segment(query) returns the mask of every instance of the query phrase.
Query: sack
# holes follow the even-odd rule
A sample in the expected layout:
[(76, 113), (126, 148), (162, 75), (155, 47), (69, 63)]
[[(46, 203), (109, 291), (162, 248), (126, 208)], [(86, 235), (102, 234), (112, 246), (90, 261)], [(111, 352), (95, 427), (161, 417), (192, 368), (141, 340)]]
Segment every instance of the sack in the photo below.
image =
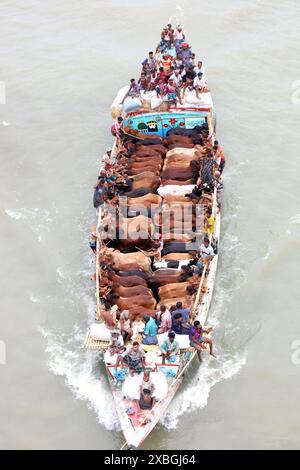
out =
[(93, 323), (90, 327), (90, 335), (94, 341), (95, 340), (109, 342), (111, 338), (111, 332), (104, 323)]
[(151, 99), (151, 109), (155, 109), (159, 107), (163, 102), (164, 101), (156, 96), (153, 96)]
[(123, 105), (123, 111), (126, 113), (136, 110), (142, 107), (142, 104), (140, 99), (136, 97), (127, 97), (124, 102)]

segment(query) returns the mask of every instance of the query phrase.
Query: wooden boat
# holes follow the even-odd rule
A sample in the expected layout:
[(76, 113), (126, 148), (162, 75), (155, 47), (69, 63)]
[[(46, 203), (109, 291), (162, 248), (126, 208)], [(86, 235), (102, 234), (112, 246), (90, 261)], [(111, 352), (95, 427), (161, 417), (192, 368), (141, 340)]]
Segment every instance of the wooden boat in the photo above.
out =
[[(117, 412), (125, 439), (125, 443), (122, 448), (138, 448), (156, 425), (166, 411), (176, 392), (183, 382), (185, 373), (197, 353), (194, 348), (190, 347), (189, 342), (185, 344), (181, 343), (180, 352), (175, 363), (162, 363), (158, 345), (141, 345), (146, 354), (146, 365), (152, 368), (152, 376), (163, 374), (167, 387), (164, 395), (155, 401), (150, 410), (141, 410), (136, 399), (130, 399), (124, 398), (123, 393), (124, 380), (128, 375), (128, 368), (116, 369), (115, 364), (105, 362), (105, 366), (108, 380), (114, 399)], [(166, 110), (156, 111), (144, 107), (129, 113), (122, 112), (126, 128), (129, 132), (134, 131), (135, 135), (142, 134), (155, 134), (165, 137), (168, 130), (179, 125), (183, 128), (190, 129), (205, 122), (207, 123), (212, 144), (214, 139), (215, 119), (211, 97), (209, 92), (205, 98), (201, 97), (198, 104), (191, 105), (185, 101), (182, 106)], [(191, 318), (200, 320), (202, 325), (206, 325), (215, 282), (218, 259), (217, 253), (209, 264), (205, 264), (199, 282), (198, 288), (191, 306)], [(99, 283), (101, 279), (101, 271), (99, 267), (99, 254), (104, 246), (100, 232), (98, 232), (96, 256), (96, 288), (97, 318), (103, 321)], [(95, 339), (88, 330), (83, 348), (91, 350), (107, 350), (109, 344), (107, 340)], [(214, 232), (209, 236), (218, 242), (220, 235), (220, 212), (217, 208), (216, 193), (216, 188), (211, 197), (211, 207), (215, 217)], [(101, 228), (105, 210), (99, 208), (98, 228)], [(116, 118), (116, 107), (120, 101), (120, 96), (124, 96), (124, 90), (113, 105), (113, 113)], [(115, 141), (113, 149), (113, 155), (117, 156), (119, 142)]]

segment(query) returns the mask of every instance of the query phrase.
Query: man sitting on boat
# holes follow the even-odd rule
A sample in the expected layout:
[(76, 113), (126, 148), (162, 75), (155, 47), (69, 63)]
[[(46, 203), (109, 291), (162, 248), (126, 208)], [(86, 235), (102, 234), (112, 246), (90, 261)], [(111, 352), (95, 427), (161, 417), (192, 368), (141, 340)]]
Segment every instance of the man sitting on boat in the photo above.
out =
[(207, 334), (212, 331), (212, 327), (205, 329), (203, 328), (198, 320), (196, 320), (193, 325), (190, 329), (189, 335), (190, 341), (190, 345), (196, 349), (197, 350), (197, 354), (200, 362), (202, 362), (201, 353), (205, 346), (205, 343), (209, 345), (210, 356), (211, 354), (213, 357), (217, 357), (216, 356), (213, 352), (213, 344), (211, 339), (204, 336), (202, 335), (205, 333)]
[(159, 326), (158, 331), (159, 334), (164, 333), (170, 330), (172, 326), (172, 317), (170, 312), (166, 307), (165, 305), (160, 305), (160, 311), (156, 313), (158, 325)]
[(190, 309), (186, 308), (183, 308), (183, 305), (181, 301), (178, 301), (176, 304), (176, 308), (172, 313), (172, 317), (173, 319), (176, 314), (180, 313), (182, 317), (182, 319), (184, 323), (188, 323), (190, 318)]
[(137, 341), (134, 341), (131, 348), (130, 346), (123, 355), (118, 355), (118, 360), (116, 364), (116, 370), (120, 364), (123, 369), (125, 363), (129, 368), (129, 372), (131, 376), (135, 373), (139, 374), (142, 372), (145, 365), (145, 354)]
[(114, 364), (117, 362), (118, 358), (119, 355), (124, 352), (124, 342), (119, 330), (116, 329), (111, 332), (111, 337), (108, 349), (105, 353), (104, 359), (106, 364)]
[(179, 344), (177, 340), (175, 338), (175, 333), (171, 331), (168, 335), (168, 338), (160, 345), (160, 349), (162, 353), (162, 363), (165, 364), (166, 358), (168, 362), (173, 363), (176, 361), (176, 356), (178, 355), (179, 351)]
[(191, 325), (185, 322), (181, 313), (176, 313), (175, 315), (174, 313), (172, 324), (172, 329), (176, 334), (183, 335), (189, 334), (190, 327)]
[(129, 310), (123, 310), (120, 315), (119, 326), (120, 324), (121, 333), (125, 343), (126, 343), (126, 341), (132, 337), (133, 333), (129, 316)]
[(156, 72), (156, 68), (157, 66), (155, 57), (154, 59), (153, 51), (151, 51), (148, 53), (148, 57), (142, 62), (143, 67), (146, 63), (147, 64), (149, 73), (150, 75), (154, 72)]
[(149, 410), (152, 408), (153, 404), (153, 399), (151, 395), (151, 392), (147, 389), (143, 389), (140, 396), (139, 405), (141, 410)]
[(140, 386), (140, 390), (141, 394), (143, 390), (149, 390), (150, 394), (152, 395), (154, 391), (155, 387), (150, 375), (150, 370), (146, 369), (145, 369), (143, 374), (142, 381), (142, 382)]
[(144, 319), (145, 324), (145, 328), (143, 334), (142, 343), (146, 345), (154, 345), (158, 343), (157, 335), (158, 327), (154, 319), (148, 315), (144, 315), (143, 319)]
[(210, 243), (209, 237), (205, 237), (203, 242), (200, 246), (199, 255), (200, 253), (200, 258), (198, 262), (197, 263), (197, 267), (198, 265), (199, 269), (203, 268), (203, 265), (208, 263), (212, 260), (215, 255), (214, 250)]

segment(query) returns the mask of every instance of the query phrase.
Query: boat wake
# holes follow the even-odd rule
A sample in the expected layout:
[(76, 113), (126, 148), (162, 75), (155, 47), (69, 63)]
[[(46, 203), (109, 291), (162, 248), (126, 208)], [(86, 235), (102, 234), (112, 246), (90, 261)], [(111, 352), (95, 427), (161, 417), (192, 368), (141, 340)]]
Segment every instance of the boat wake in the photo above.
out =
[[(69, 335), (59, 335), (43, 328), (39, 329), (47, 342), (46, 351), (49, 355), (48, 368), (56, 375), (64, 377), (67, 385), (78, 399), (87, 401), (89, 407), (96, 415), (99, 423), (109, 430), (121, 431), (120, 426), (113, 404), (113, 398), (102, 369), (102, 358), (100, 353), (83, 352), (80, 347), (83, 341), (82, 329), (77, 325)], [(184, 385), (171, 404), (166, 414), (162, 419), (161, 424), (169, 430), (176, 428), (180, 418), (183, 414), (192, 412), (198, 409), (204, 408), (207, 404), (210, 393), (214, 385), (224, 380), (232, 378), (243, 366), (246, 362), (246, 353), (223, 354), (218, 360), (205, 358), (201, 366), (190, 382)]]
[(113, 399), (109, 388), (105, 379), (105, 375), (101, 369), (101, 355), (98, 353), (92, 354), (83, 352), (81, 348), (83, 340), (82, 329), (77, 325), (69, 335), (58, 335), (49, 330), (42, 328), (40, 330), (47, 343), (46, 351), (49, 355), (49, 359), (48, 364), (50, 371), (56, 375), (64, 377), (67, 385), (78, 399), (87, 401), (90, 409), (94, 411), (100, 424), (104, 426), (109, 430), (120, 430), (118, 419), (113, 404)]
[(18, 221), (22, 221), (28, 224), (28, 226), (34, 233), (37, 237), (38, 242), (41, 242), (44, 236), (45, 232), (49, 233), (51, 229), (51, 225), (53, 221), (53, 217), (49, 210), (40, 208), (21, 208), (19, 209), (5, 209), (5, 213), (12, 219)]
[(191, 383), (183, 388), (177, 395), (169, 407), (161, 422), (169, 430), (176, 428), (180, 418), (183, 414), (192, 412), (198, 409), (204, 408), (207, 405), (209, 396), (212, 389), (215, 385), (223, 380), (232, 378), (243, 367), (246, 362), (246, 354), (241, 354), (237, 353), (233, 355), (222, 356), (222, 358), (217, 360), (213, 359), (209, 360), (205, 359)]

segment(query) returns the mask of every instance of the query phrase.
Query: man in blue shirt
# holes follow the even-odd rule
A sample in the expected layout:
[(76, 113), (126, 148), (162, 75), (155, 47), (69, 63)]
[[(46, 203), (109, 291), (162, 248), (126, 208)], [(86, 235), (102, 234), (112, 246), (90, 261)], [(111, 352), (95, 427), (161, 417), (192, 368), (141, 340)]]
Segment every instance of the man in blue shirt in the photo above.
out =
[(181, 301), (176, 303), (176, 308), (172, 313), (172, 318), (174, 318), (174, 315), (180, 313), (182, 317), (182, 321), (185, 323), (187, 323), (189, 321), (190, 313), (190, 309), (184, 309)]
[(157, 335), (158, 327), (154, 319), (148, 315), (144, 315), (143, 319), (145, 323), (145, 328), (143, 334), (142, 343), (148, 345), (154, 345), (158, 343)]
[(175, 315), (173, 315), (172, 325), (172, 329), (175, 333), (180, 335), (189, 334), (189, 332), (191, 325), (187, 323), (184, 321), (181, 313), (175, 313)]

